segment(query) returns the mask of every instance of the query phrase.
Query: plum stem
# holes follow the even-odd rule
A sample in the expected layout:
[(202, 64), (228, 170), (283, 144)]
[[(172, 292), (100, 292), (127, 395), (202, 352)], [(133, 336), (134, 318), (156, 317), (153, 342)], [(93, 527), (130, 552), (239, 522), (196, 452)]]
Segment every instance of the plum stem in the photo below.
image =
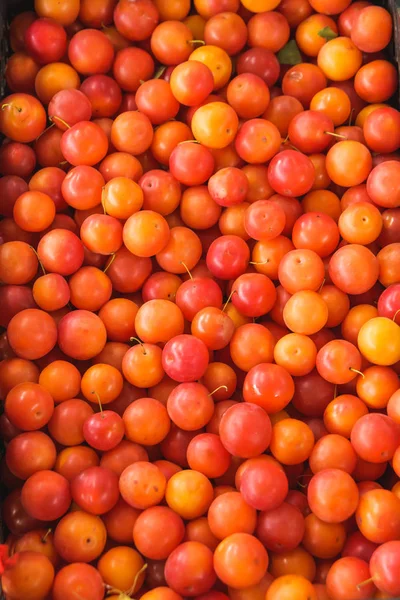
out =
[(100, 412), (103, 417), (104, 418), (102, 405), (99, 393), (97, 391), (93, 390), (92, 389), (91, 393), (96, 396), (99, 405), (100, 411)]
[(62, 123), (68, 129), (72, 128), (71, 127), (68, 123), (61, 118), (55, 115), (54, 114), (51, 118), (50, 116), (50, 120), (53, 121), (56, 119)]
[(104, 214), (107, 215), (107, 212), (105, 204), (105, 186), (102, 187), (101, 198), (101, 203), (103, 210)]
[(400, 309), (398, 309), (395, 313), (392, 320), (395, 322), (398, 314), (400, 314)]
[(118, 600), (131, 600), (131, 596), (129, 596), (124, 592), (112, 586), (108, 585), (105, 586), (107, 595), (118, 595)]
[(132, 342), (135, 341), (141, 346), (143, 350), (143, 354), (146, 355), (146, 351), (144, 347), (143, 343), (139, 338), (135, 337), (130, 337), (130, 341)]
[(191, 140), (185, 140), (178, 143), (178, 145), (189, 143), (194, 143), (198, 144), (201, 143), (194, 139)]
[(2, 111), (3, 110), (8, 107), (13, 108), (15, 108), (18, 112), (22, 112), (22, 108), (14, 105), (11, 103), (3, 103), (1, 109), (2, 107)]
[(228, 387), (225, 385), (221, 385), (219, 386), (207, 395), (210, 396), (211, 396), (215, 393), (221, 389), (225, 389), (225, 391), (228, 391)]
[(30, 246), (30, 247), (36, 256), (37, 259), (43, 274), (44, 275), (46, 275), (46, 271), (41, 260), (40, 259), (38, 253), (34, 247), (32, 246)]
[(52, 123), (52, 124), (43, 130), (37, 137), (35, 141), (38, 141), (42, 135), (55, 126), (55, 123)]
[(137, 585), (137, 583), (141, 575), (146, 571), (147, 567), (147, 563), (146, 562), (136, 574), (132, 585), (128, 592), (127, 593), (128, 596), (132, 596), (132, 595), (134, 592)]
[(192, 40), (188, 40), (187, 43), (191, 45), (194, 44), (196, 44), (205, 45), (205, 41), (203, 40), (194, 39)]
[(374, 582), (374, 577), (370, 577), (372, 578), (369, 578), (360, 583), (356, 586), (359, 591), (362, 587), (363, 587), (369, 584)]
[(192, 281), (193, 279), (192, 275), (186, 264), (182, 261), (180, 261), (180, 265), (181, 263), (182, 265), (185, 269), (189, 276)]
[(253, 261), (249, 261), (249, 264), (256, 265), (256, 266), (259, 265), (264, 265), (268, 263), (269, 261), (268, 259), (262, 262)]
[(52, 530), (53, 529), (49, 528), (41, 539), (41, 542), (44, 543), (46, 542), (47, 538), (51, 532)]
[(153, 77), (153, 79), (159, 79), (163, 75), (167, 68), (167, 67), (163, 65), (158, 68)]
[(139, 578), (147, 568), (147, 564), (144, 564), (141, 568), (136, 574), (133, 581), (132, 585), (129, 590), (123, 591), (110, 585), (105, 585), (106, 591), (107, 589), (107, 594), (119, 594), (119, 600), (130, 600), (135, 590)]
[(297, 483), (300, 487), (304, 488), (307, 487), (307, 484), (301, 482), (301, 479), (310, 478), (310, 480), (313, 476), (313, 474), (309, 473), (304, 473), (297, 478)]
[(234, 293), (236, 293), (236, 290), (232, 290), (230, 294), (229, 295), (229, 296), (222, 309), (222, 313), (223, 312), (227, 309), (226, 308), (230, 301)]
[(326, 131), (324, 133), (333, 137), (345, 140), (349, 139), (346, 136), (332, 132)]
[(112, 253), (111, 256), (111, 257), (108, 263), (104, 269), (103, 272), (106, 273), (116, 258), (116, 253)]
[(359, 370), (356, 369), (352, 367), (350, 367), (349, 370), (353, 372), (358, 374), (358, 375), (362, 376), (363, 379), (365, 379), (365, 377), (364, 373)]

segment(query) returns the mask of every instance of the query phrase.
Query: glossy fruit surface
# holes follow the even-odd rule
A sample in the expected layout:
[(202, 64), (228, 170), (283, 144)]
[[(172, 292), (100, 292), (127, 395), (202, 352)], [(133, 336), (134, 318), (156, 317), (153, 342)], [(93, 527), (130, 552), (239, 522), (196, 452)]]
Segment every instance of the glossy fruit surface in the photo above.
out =
[(37, 0), (26, 13), (13, 6), (3, 67), (6, 92), (0, 103), (0, 425), (3, 543), (0, 547), (0, 584), (7, 600), (185, 600), (364, 600), (400, 597), (400, 115), (397, 98), (398, 70), (392, 59), (397, 42), (397, 14), (385, 5), (356, 0)]

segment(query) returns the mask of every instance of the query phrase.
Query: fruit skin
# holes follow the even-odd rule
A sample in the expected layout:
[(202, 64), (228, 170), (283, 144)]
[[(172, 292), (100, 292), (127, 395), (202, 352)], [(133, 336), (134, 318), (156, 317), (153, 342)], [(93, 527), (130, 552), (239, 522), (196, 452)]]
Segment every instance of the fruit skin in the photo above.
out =
[(21, 497), (22, 504), (33, 517), (44, 521), (47, 519), (54, 520), (59, 518), (65, 514), (69, 507), (71, 502), (71, 496), (69, 484), (65, 478), (55, 472), (43, 470), (32, 475), (25, 483), (22, 490)]
[(3, 99), (0, 116), (0, 131), (6, 136), (17, 142), (27, 143), (32, 142), (44, 131), (46, 124), (46, 113), (41, 103), (33, 96), (21, 93), (15, 93)]
[(192, 382), (199, 378), (204, 374), (207, 367), (209, 358), (208, 351), (204, 343), (193, 336), (183, 334), (170, 339), (164, 347), (162, 357), (163, 366), (167, 375), (178, 382)]
[(377, 317), (369, 321), (362, 326), (358, 335), (358, 344), (363, 355), (369, 360), (375, 364), (380, 365), (390, 365), (394, 364), (400, 360), (400, 327), (393, 321), (385, 317)]
[(399, 76), (385, 51), (393, 36), (393, 18), (385, 8), (356, 0), (34, 0), (35, 11), (18, 14), (9, 25), (11, 55), (4, 74), (11, 93), (0, 102), (0, 213), (0, 301), (2, 308), (0, 339), (0, 441), (6, 449), (0, 468), (5, 493), (2, 516), (10, 534), (0, 552), (0, 581), (8, 599), (101, 600), (133, 597), (151, 600), (343, 600), (400, 595), (400, 379), (400, 112), (392, 106)]
[(311, 188), (314, 182), (315, 176), (315, 170), (313, 165), (309, 158), (302, 154), (298, 155), (295, 150), (284, 150), (273, 158), (268, 168), (270, 184), (277, 193), (287, 196), (298, 196), (306, 194)]
[[(25, 46), (32, 58), (38, 62), (44, 64), (59, 61), (63, 56), (67, 47), (67, 36), (64, 28), (54, 21), (45, 18), (36, 20), (28, 29), (25, 34)], [(40, 48), (40, 42), (44, 38), (48, 37), (48, 47)]]

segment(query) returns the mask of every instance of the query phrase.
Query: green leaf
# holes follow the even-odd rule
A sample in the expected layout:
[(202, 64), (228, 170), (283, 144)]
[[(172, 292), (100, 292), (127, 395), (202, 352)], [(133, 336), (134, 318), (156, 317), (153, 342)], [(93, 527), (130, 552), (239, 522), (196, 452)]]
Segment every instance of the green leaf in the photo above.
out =
[(289, 65), (296, 65), (302, 62), (302, 58), (298, 47), (295, 40), (291, 40), (279, 51), (277, 56), (280, 64)]
[(332, 30), (329, 26), (326, 26), (318, 32), (318, 35), (328, 41), (336, 38), (337, 36), (338, 38), (338, 34)]

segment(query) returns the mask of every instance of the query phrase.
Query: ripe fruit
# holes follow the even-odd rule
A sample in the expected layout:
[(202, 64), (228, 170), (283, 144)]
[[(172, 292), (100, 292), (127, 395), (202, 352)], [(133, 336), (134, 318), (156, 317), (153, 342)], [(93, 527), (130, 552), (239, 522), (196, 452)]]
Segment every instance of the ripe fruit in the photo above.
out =
[(33, 9), (13, 17), (8, 31), (11, 51), (4, 73), (8, 94), (0, 103), (0, 360), (2, 520), (9, 534), (0, 550), (0, 584), (8, 599), (101, 600), (184, 600), (348, 600), (398, 596), (400, 559), (400, 215), (400, 115), (397, 104), (398, 72), (392, 58), (396, 25), (391, 9), (358, 0), (35, 0)]

